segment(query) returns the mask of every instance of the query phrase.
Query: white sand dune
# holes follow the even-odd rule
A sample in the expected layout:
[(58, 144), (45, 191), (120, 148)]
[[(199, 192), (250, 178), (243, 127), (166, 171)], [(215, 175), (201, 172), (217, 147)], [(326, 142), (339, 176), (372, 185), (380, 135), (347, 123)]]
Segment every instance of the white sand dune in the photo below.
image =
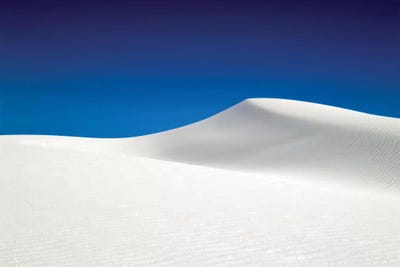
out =
[(156, 134), (132, 138), (106, 139), (45, 136), (0, 136), (0, 250), (0, 266), (269, 266), (400, 266), (400, 119), (383, 117), (311, 103), (277, 99), (249, 99), (223, 112), (203, 121), (184, 127)]

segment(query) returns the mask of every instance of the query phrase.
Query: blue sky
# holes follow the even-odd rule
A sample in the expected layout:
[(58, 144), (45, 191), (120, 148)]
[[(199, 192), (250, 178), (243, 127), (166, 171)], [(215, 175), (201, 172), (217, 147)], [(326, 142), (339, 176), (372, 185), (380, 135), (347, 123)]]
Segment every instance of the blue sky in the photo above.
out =
[(290, 1), (119, 1), (67, 1), (7, 1), (1, 10), (0, 39), (0, 134), (48, 134), (105, 137), (133, 136), (175, 128), (207, 117), (249, 97), (273, 97), (303, 100), (338, 106), (387, 116), (400, 117), (400, 11), (398, 2), (389, 0), (375, 1)]

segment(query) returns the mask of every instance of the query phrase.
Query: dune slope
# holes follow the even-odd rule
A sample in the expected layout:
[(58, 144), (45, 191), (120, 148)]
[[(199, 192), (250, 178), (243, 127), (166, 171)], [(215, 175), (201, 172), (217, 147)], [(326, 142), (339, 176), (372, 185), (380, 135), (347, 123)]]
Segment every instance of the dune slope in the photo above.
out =
[(190, 126), (158, 134), (133, 139), (121, 146), (123, 151), (155, 158), (230, 169), (263, 173), (280, 173), (290, 175), (304, 175), (317, 178), (318, 180), (332, 178), (336, 181), (345, 182), (358, 182), (384, 188), (399, 188), (400, 184), (400, 119), (386, 118), (322, 105), (295, 101), (275, 99), (249, 99), (213, 117)]

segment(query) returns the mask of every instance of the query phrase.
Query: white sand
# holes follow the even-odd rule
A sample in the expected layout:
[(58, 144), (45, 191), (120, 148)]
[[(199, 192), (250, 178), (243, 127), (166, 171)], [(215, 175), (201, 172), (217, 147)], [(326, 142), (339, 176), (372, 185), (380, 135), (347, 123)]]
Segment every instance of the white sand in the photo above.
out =
[(244, 266), (400, 266), (400, 120), (372, 115), (310, 103), (275, 99), (250, 99), (204, 121), (167, 132), (134, 138), (110, 139), (81, 138), (46, 136), (0, 136), (0, 266)]

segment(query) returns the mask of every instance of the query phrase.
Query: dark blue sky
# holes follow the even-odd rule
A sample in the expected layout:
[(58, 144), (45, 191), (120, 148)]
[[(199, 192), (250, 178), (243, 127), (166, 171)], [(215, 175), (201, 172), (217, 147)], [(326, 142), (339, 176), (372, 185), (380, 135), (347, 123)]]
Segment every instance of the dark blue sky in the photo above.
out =
[(297, 0), (255, 1), (100, 1), (33, 1), (1, 0), (0, 5), (0, 134), (46, 134), (111, 137), (140, 135), (177, 127), (205, 118), (248, 97), (274, 97), (296, 99), (322, 103), (400, 118), (400, 2), (396, 0), (301, 1)]

